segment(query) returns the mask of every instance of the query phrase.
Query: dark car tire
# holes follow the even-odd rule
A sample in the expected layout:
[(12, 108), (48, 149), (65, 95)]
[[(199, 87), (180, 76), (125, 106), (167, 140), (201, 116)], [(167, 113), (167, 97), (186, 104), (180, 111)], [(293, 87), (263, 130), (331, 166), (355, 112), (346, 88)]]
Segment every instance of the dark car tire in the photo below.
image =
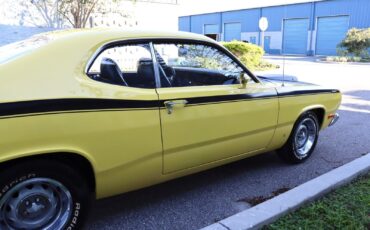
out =
[[(286, 162), (290, 163), (295, 164), (301, 163), (305, 161), (310, 157), (316, 146), (319, 134), (319, 124), (317, 116), (314, 112), (308, 111), (301, 115), (296, 122), (290, 135), (289, 138), (282, 148), (278, 149), (277, 152), (278, 156)], [(308, 139), (306, 139), (308, 135)]]
[[(87, 181), (75, 170), (71, 167), (53, 160), (29, 160), (31, 161), (18, 162), (10, 165), (2, 166), (0, 173), (0, 229), (59, 229), (74, 230), (81, 229), (87, 217), (93, 198), (93, 194), (89, 188)], [(14, 214), (17, 214), (16, 221), (14, 221)]]

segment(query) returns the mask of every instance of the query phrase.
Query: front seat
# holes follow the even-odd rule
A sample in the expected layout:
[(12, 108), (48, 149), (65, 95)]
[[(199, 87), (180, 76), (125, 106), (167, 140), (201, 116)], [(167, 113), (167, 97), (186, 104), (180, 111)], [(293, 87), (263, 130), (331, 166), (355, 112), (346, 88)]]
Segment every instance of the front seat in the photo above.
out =
[(140, 85), (144, 88), (154, 88), (155, 86), (155, 79), (153, 67), (153, 63), (151, 58), (141, 58), (138, 62), (138, 68), (137, 72), (140, 83)]
[(121, 71), (116, 62), (109, 58), (103, 58), (101, 62), (101, 67), (100, 65), (101, 71), (100, 76), (102, 80), (109, 83), (122, 85), (124, 86), (128, 86), (127, 82), (125, 80)]

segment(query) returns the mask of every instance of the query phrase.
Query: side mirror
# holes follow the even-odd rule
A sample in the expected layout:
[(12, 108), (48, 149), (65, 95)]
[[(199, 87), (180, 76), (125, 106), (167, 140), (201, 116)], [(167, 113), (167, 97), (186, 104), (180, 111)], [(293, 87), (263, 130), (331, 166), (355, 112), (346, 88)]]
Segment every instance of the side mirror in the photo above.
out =
[(246, 88), (249, 81), (249, 77), (244, 73), (242, 72), (240, 75), (239, 79), (240, 79), (241, 88)]

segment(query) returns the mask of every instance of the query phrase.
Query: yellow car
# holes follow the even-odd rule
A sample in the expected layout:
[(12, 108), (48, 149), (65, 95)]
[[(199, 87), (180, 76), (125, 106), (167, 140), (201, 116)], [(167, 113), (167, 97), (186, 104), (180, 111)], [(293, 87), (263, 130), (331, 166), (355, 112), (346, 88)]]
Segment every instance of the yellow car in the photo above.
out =
[(54, 32), (37, 35), (27, 40), (0, 47), (0, 184), (0, 229), (80, 229), (85, 219), (91, 201), (145, 187), (265, 152), (276, 150), (283, 159), (293, 163), (303, 162), (311, 155), (317, 142), (319, 131), (335, 123), (338, 118), (336, 112), (341, 102), (341, 92), (301, 82), (282, 82), (256, 77), (229, 52), (216, 42), (201, 35), (177, 32), (146, 32), (96, 29)]

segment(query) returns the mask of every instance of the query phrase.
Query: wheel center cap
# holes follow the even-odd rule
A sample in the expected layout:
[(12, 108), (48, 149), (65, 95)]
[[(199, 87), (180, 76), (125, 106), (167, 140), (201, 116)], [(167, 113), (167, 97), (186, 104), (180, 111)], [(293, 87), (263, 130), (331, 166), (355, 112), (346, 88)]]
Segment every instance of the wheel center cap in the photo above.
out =
[(27, 208), (27, 212), (31, 214), (32, 214), (36, 213), (45, 208), (45, 205), (41, 204), (37, 204), (34, 202), (33, 202), (30, 208)]
[(50, 207), (51, 207), (50, 202), (47, 198), (41, 195), (31, 195), (22, 201), (19, 207), (18, 211), (18, 215), (25, 219), (33, 220), (36, 219), (43, 218), (44, 215), (49, 211)]

